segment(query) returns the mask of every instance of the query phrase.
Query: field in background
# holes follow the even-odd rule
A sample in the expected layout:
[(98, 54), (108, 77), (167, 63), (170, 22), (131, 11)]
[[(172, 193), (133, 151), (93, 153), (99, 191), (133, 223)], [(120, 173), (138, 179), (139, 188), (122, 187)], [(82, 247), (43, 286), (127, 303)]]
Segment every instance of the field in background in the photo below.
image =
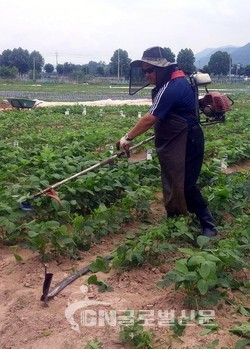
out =
[[(104, 99), (122, 99), (120, 100), (128, 99), (151, 98), (151, 87), (148, 87), (140, 91), (136, 94), (132, 96), (129, 95), (129, 88), (128, 84), (113, 83), (99, 84), (86, 83), (82, 84), (72, 83), (53, 83), (25, 82), (21, 81), (17, 82), (7, 81), (0, 80), (0, 100), (2, 99), (18, 97), (22, 98), (35, 99), (47, 101), (90, 101)], [(239, 94), (249, 96), (250, 94), (250, 83), (238, 84), (240, 83), (228, 84), (217, 84), (213, 83), (208, 86), (209, 90), (218, 90), (231, 95), (237, 95)], [(204, 94), (204, 87), (199, 90)]]

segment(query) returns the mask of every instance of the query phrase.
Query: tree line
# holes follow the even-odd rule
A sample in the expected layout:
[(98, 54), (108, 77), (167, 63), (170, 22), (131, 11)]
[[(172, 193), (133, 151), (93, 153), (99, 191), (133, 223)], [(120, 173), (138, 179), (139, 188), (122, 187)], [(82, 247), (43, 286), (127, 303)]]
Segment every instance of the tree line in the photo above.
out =
[[(88, 76), (111, 77), (116, 77), (119, 79), (128, 79), (129, 75), (131, 59), (130, 59), (127, 51), (119, 48), (113, 54), (108, 64), (102, 61), (99, 62), (91, 61), (87, 64), (80, 65), (67, 62), (55, 66), (50, 63), (45, 64), (43, 56), (37, 51), (30, 52), (19, 47), (12, 50), (4, 50), (0, 56), (0, 78), (13, 79), (19, 77), (27, 76), (33, 80), (40, 79), (43, 74), (52, 74), (62, 76), (67, 76), (82, 81)], [(211, 55), (209, 62), (201, 69), (205, 72), (219, 76), (226, 76), (230, 73), (238, 76), (243, 75), (250, 76), (250, 64), (246, 66), (232, 64), (230, 55), (226, 52), (218, 51)], [(181, 50), (176, 57), (170, 48), (164, 47), (167, 59), (171, 62), (177, 62), (178, 66), (187, 74), (190, 74), (196, 70), (195, 63), (195, 57), (192, 50), (187, 48)]]

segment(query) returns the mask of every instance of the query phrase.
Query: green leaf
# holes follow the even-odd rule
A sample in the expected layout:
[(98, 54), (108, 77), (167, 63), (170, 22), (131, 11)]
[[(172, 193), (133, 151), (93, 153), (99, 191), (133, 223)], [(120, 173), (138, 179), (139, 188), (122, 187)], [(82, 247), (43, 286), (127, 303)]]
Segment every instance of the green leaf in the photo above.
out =
[(190, 255), (191, 256), (195, 254), (196, 252), (196, 251), (190, 248), (179, 248), (179, 251), (184, 254)]
[(243, 323), (243, 324), (236, 326), (233, 328), (229, 330), (231, 332), (239, 336), (240, 336), (250, 339), (250, 323)]
[(209, 286), (206, 280), (202, 279), (197, 282), (197, 287), (201, 295), (205, 295), (207, 293)]
[(58, 221), (50, 220), (51, 221), (47, 221), (45, 224), (46, 227), (49, 228), (56, 228), (60, 226), (60, 223)]
[(216, 331), (219, 327), (220, 326), (216, 323), (213, 322), (209, 323), (205, 326), (208, 328), (214, 331), (215, 329)]
[(101, 344), (98, 340), (94, 340), (87, 344), (86, 349), (99, 349), (101, 348)]
[(103, 293), (106, 292), (112, 292), (113, 290), (113, 288), (105, 283), (106, 282), (102, 282), (99, 286), (99, 292)]
[[(207, 327), (203, 329), (202, 329), (199, 334), (202, 336), (206, 335), (216, 330), (217, 328), (218, 327), (214, 328)], [(217, 343), (216, 346), (218, 343), (217, 341)]]
[(97, 257), (95, 262), (91, 263), (89, 267), (90, 271), (95, 273), (96, 272), (100, 271), (106, 273), (108, 273), (110, 269), (109, 265), (109, 261), (106, 259), (102, 257)]
[(245, 280), (244, 282), (243, 280), (244, 288), (245, 288), (250, 290), (250, 280)]
[(180, 336), (181, 336), (186, 327), (186, 325), (184, 324), (179, 324), (178, 320), (176, 319), (175, 319), (173, 327), (173, 331), (175, 335), (179, 337)]
[(189, 272), (187, 274), (183, 275), (182, 280), (191, 281), (192, 281), (196, 282), (197, 278), (198, 277), (197, 272), (193, 271)]
[(15, 253), (14, 254), (15, 260), (20, 263), (26, 263), (22, 260), (24, 259), (19, 255)]
[(7, 219), (8, 218), (2, 217), (1, 218), (0, 226), (1, 226), (5, 227), (8, 232), (12, 232), (16, 229), (16, 225), (12, 222)]
[(129, 233), (127, 234), (126, 235), (126, 239), (130, 239), (134, 240), (135, 238), (135, 234)]
[(250, 308), (242, 306), (243, 305), (240, 305), (237, 310), (241, 315), (248, 316), (250, 315)]
[(72, 237), (62, 237), (59, 241), (64, 244), (66, 245), (69, 244), (73, 243), (74, 241)]
[(203, 264), (202, 262), (200, 269), (199, 267), (199, 272), (201, 276), (203, 279), (207, 279), (210, 273), (210, 263), (206, 262), (204, 262)]
[(172, 270), (170, 270), (166, 275), (164, 279), (162, 280), (164, 281), (161, 281), (157, 282), (157, 286), (165, 288), (167, 287), (175, 281), (176, 281), (176, 273)]
[(194, 240), (194, 237), (192, 233), (190, 232), (185, 232), (184, 234), (192, 240)]
[(41, 233), (33, 231), (28, 231), (27, 233), (30, 238), (33, 238), (39, 235)]
[(199, 235), (197, 238), (197, 242), (199, 246), (201, 249), (205, 246), (210, 242), (210, 238), (209, 238), (205, 236)]
[(215, 349), (219, 343), (219, 340), (217, 339), (216, 338), (213, 342), (208, 344), (207, 349)]
[(98, 286), (99, 293), (100, 292), (104, 292), (109, 291), (109, 292), (113, 290), (114, 289), (110, 286), (109, 286), (104, 282), (100, 280), (99, 281), (96, 275), (93, 275), (89, 277), (86, 282), (88, 284), (93, 284)]
[(93, 284), (97, 285), (98, 284), (97, 280), (97, 276), (95, 275), (90, 276), (87, 280), (87, 284)]
[(242, 340), (238, 340), (235, 345), (234, 349), (246, 349), (249, 344), (250, 346), (250, 339), (240, 339)]
[(180, 261), (177, 261), (175, 264), (175, 270), (183, 274), (184, 274), (188, 273), (188, 269), (184, 263)]
[(189, 266), (195, 266), (199, 265), (204, 262), (204, 257), (200, 255), (196, 255), (192, 256), (188, 259), (187, 264)]
[(70, 212), (70, 203), (69, 202), (65, 200), (61, 200), (62, 207), (66, 212)]
[(107, 211), (107, 206), (106, 208), (105, 204), (101, 203), (99, 206), (99, 208), (100, 212), (104, 212)]

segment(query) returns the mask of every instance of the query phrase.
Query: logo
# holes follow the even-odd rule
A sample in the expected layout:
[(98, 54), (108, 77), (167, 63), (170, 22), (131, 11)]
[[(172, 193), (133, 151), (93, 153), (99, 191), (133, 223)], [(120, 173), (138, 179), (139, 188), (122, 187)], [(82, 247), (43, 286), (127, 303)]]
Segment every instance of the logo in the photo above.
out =
[[(80, 327), (78, 323), (76, 321), (74, 317), (76, 312), (80, 310), (81, 310), (81, 319), (82, 317), (82, 309), (89, 308), (87, 307), (102, 306), (108, 306), (112, 305), (110, 303), (94, 300), (89, 299), (86, 295), (87, 291), (88, 291), (88, 287), (84, 286), (81, 286), (80, 289), (81, 293), (85, 296), (83, 300), (77, 300), (72, 302), (68, 301), (68, 305), (65, 311), (65, 316), (67, 320), (70, 324), (72, 329), (77, 332), (80, 332)], [(71, 297), (74, 294), (79, 294), (78, 292), (76, 293), (72, 293)], [(90, 312), (92, 311), (91, 309)]]
[[(110, 305), (114, 305), (112, 300), (112, 304), (108, 302), (91, 299), (87, 296), (88, 290), (88, 286), (80, 286), (80, 292), (72, 293), (69, 298), (67, 307), (65, 311), (65, 316), (71, 327), (75, 331), (80, 333), (80, 327), (100, 327), (109, 326), (111, 327), (133, 325), (139, 320), (143, 321), (144, 327), (162, 327), (166, 327), (175, 326), (177, 322), (181, 326), (185, 326), (208, 325), (215, 320), (215, 310), (202, 310), (182, 309), (178, 311), (174, 309), (144, 309), (140, 310), (130, 309), (112, 309)], [(78, 295), (77, 298), (73, 295)], [(79, 300), (79, 294), (81, 299)]]

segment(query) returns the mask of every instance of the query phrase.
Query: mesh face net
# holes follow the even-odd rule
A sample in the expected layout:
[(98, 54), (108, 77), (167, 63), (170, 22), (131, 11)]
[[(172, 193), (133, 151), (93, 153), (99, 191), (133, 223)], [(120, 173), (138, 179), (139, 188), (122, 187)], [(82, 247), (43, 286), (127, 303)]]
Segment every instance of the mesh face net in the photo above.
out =
[(149, 82), (146, 80), (145, 75), (142, 70), (141, 66), (130, 65), (130, 74), (129, 93), (130, 95), (134, 95), (136, 93), (140, 90), (144, 88), (149, 85)]
[(156, 76), (157, 84), (160, 83), (160, 79), (163, 79), (159, 75), (159, 80), (158, 78), (159, 73), (164, 69), (164, 70), (171, 65), (176, 63), (168, 61), (166, 53), (164, 49), (158, 46), (156, 46), (148, 49), (143, 52), (142, 60), (137, 60), (133, 61), (130, 65), (130, 75), (129, 94), (132, 95), (149, 85), (148, 81), (146, 80), (144, 72), (142, 70), (142, 63), (144, 62), (152, 66), (156, 67)]

